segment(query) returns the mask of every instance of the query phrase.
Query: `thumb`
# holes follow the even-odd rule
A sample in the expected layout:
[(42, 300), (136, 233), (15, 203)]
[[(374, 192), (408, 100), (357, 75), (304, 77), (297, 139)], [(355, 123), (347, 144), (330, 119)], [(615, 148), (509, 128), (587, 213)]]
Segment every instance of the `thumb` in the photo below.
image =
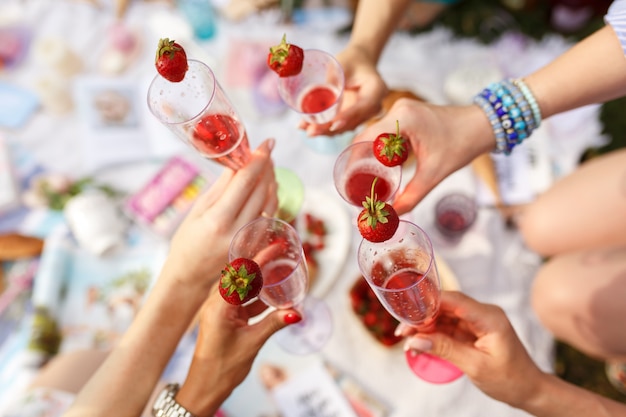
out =
[(276, 310), (268, 314), (265, 318), (255, 325), (258, 329), (257, 334), (261, 343), (265, 343), (273, 334), (287, 326), (295, 324), (303, 320), (301, 315), (296, 309), (285, 309), (283, 310)]
[(443, 333), (420, 333), (406, 339), (404, 346), (404, 351), (413, 351), (418, 354), (421, 353), (429, 353), (453, 364), (465, 372), (467, 365), (473, 362), (476, 351), (471, 346), (454, 339)]

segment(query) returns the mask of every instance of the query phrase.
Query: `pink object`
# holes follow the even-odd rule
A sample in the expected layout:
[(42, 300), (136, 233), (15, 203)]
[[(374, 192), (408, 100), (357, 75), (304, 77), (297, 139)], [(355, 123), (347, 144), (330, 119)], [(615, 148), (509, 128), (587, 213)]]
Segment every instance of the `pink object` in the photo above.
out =
[(442, 359), (427, 353), (416, 354), (411, 351), (406, 351), (405, 356), (408, 364), (412, 371), (423, 380), (431, 383), (442, 384), (451, 382), (457, 379), (463, 375), (463, 372), (454, 365)]

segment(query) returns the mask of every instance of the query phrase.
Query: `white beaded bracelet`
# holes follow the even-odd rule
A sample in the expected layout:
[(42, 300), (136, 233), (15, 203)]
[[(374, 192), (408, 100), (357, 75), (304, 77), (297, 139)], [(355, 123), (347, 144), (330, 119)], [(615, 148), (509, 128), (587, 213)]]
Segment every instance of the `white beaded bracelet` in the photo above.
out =
[(517, 86), (521, 91), (529, 105), (532, 111), (536, 129), (540, 126), (542, 118), (541, 111), (537, 102), (533, 94), (529, 88), (521, 78), (512, 80), (513, 84)]

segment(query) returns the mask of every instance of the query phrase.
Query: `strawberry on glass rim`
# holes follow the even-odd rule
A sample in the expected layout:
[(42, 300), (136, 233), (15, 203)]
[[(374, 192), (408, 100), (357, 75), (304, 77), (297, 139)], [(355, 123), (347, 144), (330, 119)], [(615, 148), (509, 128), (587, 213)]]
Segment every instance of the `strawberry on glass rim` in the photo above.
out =
[(290, 44), (286, 42), (286, 34), (284, 34), (280, 44), (271, 47), (267, 57), (267, 63), (270, 69), (277, 73), (281, 77), (285, 77), (294, 76), (300, 73), (302, 69), (304, 57), (304, 53), (303, 49), (296, 45)]
[(393, 207), (389, 204), (383, 201), (379, 200), (374, 190), (378, 178), (375, 178), (371, 187), (371, 196), (367, 196), (363, 204), (364, 209), (359, 214), (357, 222), (359, 231), (363, 238), (371, 242), (383, 242), (389, 240), (395, 233), (399, 224), (399, 216)]
[(235, 259), (231, 262), (221, 271), (221, 275), (219, 283), (219, 290), (220, 294), (225, 301), (234, 305), (240, 305), (245, 303), (258, 296), (263, 286), (263, 278), (261, 269), (255, 261), (243, 257)]
[(155, 60), (155, 65), (159, 74), (166, 79), (172, 82), (179, 82), (183, 80), (188, 69), (188, 65), (186, 53), (182, 46), (174, 41), (167, 38), (161, 38), (158, 43)]
[(408, 142), (400, 133), (399, 121), (397, 119), (396, 124), (396, 133), (382, 133), (376, 137), (373, 144), (374, 154), (381, 163), (387, 166), (391, 167), (403, 164), (408, 159)]

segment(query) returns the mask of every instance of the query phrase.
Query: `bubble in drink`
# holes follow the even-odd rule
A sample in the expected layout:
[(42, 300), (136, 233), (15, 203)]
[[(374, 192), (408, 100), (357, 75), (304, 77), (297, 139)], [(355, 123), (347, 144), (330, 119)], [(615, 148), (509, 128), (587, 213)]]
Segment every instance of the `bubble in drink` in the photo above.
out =
[(439, 305), (439, 288), (431, 279), (412, 269), (403, 269), (396, 272), (389, 277), (383, 285), (383, 287), (391, 291), (384, 291), (384, 300), (380, 300), (387, 306), (389, 311), (399, 320), (410, 324), (414, 326), (421, 326), (426, 327), (434, 320), (437, 314)]
[[(210, 114), (205, 116), (197, 123), (193, 132), (192, 144), (201, 154), (214, 159), (218, 162), (235, 169), (239, 168), (247, 162), (249, 154), (249, 145), (247, 135), (245, 131), (234, 118), (221, 114)], [(221, 157), (220, 155), (228, 153), (232, 148), (236, 148), (230, 153)]]
[(301, 279), (297, 277), (289, 277), (293, 274), (307, 274), (302, 261), (298, 261), (289, 259), (279, 259), (268, 263), (262, 266), (262, 272), (264, 280), (264, 285), (261, 293), (261, 297), (263, 301), (277, 308), (288, 308), (298, 304), (303, 300), (306, 294), (307, 286), (307, 278)]

